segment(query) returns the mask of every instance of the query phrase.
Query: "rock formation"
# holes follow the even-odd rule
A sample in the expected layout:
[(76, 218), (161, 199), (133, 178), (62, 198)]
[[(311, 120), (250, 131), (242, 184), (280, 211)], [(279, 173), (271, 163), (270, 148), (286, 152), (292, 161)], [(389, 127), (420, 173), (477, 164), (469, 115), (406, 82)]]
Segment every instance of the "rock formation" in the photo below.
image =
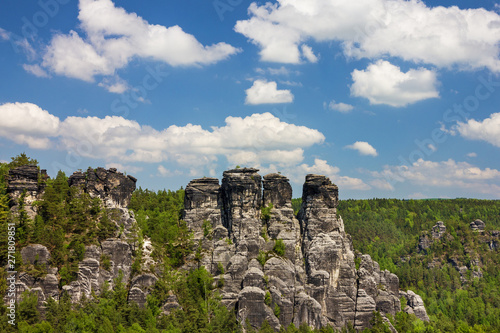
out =
[(472, 231), (479, 232), (483, 232), (485, 229), (485, 224), (482, 220), (478, 219), (476, 219), (476, 220), (470, 223), (470, 227)]
[[(215, 282), (221, 290), (222, 301), (226, 306), (235, 310), (240, 321), (259, 328), (265, 320), (277, 331), (293, 322), (297, 327), (304, 322), (315, 329), (329, 325), (339, 329), (351, 322), (358, 331), (369, 326), (374, 311), (394, 315), (401, 310), (400, 295), (407, 299), (406, 311), (414, 313), (423, 320), (428, 320), (421, 297), (411, 292), (399, 292), (399, 277), (383, 269), (367, 255), (356, 255), (353, 250), (351, 237), (345, 233), (342, 218), (337, 215), (338, 189), (327, 177), (308, 174), (304, 185), (300, 212), (295, 216), (291, 204), (292, 190), (287, 178), (279, 174), (271, 174), (261, 177), (253, 167), (225, 171), (220, 185), (216, 178), (204, 178), (191, 181), (185, 189), (184, 214), (183, 218), (193, 233), (196, 246), (201, 246), (202, 255), (200, 262), (214, 277)], [(154, 267), (154, 260), (146, 258), (151, 251), (151, 244), (146, 239), (140, 252), (135, 238), (136, 221), (126, 208), (135, 187), (135, 178), (121, 174), (114, 169), (97, 168), (75, 173), (68, 180), (70, 186), (75, 186), (95, 197), (99, 197), (108, 210), (112, 211), (117, 228), (115, 236), (86, 247), (83, 260), (79, 264), (78, 279), (60, 289), (57, 269), (50, 266), (50, 253), (43, 245), (32, 244), (22, 250), (23, 261), (44, 266), (47, 273), (40, 277), (34, 277), (27, 273), (20, 273), (17, 285), (19, 297), (24, 290), (38, 293), (41, 310), (49, 296), (57, 300), (66, 292), (74, 302), (100, 292), (105, 282), (112, 284), (120, 274), (129, 288), (129, 301), (144, 306), (148, 293), (157, 281), (156, 272), (152, 269), (148, 271), (146, 266)], [(132, 264), (139, 253), (143, 254), (143, 274), (131, 276)], [(162, 306), (162, 313), (167, 314), (180, 305), (173, 293)], [(197, 264), (193, 259), (184, 266), (186, 270)]]
[[(305, 322), (314, 329), (329, 325), (340, 329), (350, 321), (357, 329), (368, 327), (374, 311), (392, 315), (401, 310), (398, 276), (386, 271), (381, 271), (379, 265), (367, 255), (361, 255), (358, 270), (355, 264), (355, 257), (350, 236), (345, 233), (342, 218), (337, 215), (338, 189), (327, 177), (316, 175), (308, 175), (303, 187), (302, 208), (296, 218), (291, 205), (292, 191), (288, 179), (280, 174), (271, 174), (261, 177), (254, 168), (242, 168), (224, 172), (221, 186), (215, 178), (204, 178), (191, 181), (186, 188), (184, 219), (193, 232), (195, 239), (202, 244), (204, 255), (201, 262), (214, 276), (222, 290), (222, 300), (229, 307), (235, 307), (240, 320), (258, 328), (265, 320), (276, 330), (293, 322), (297, 326)], [(428, 320), (419, 295), (408, 298), (408, 309)]]
[(20, 199), (24, 192), (24, 208), (30, 218), (34, 218), (36, 211), (32, 205), (34, 201), (40, 200), (45, 186), (45, 181), (48, 177), (46, 170), (39, 170), (36, 165), (24, 165), (10, 170), (8, 175), (6, 178), (8, 183), (7, 192), (9, 196), (11, 209), (17, 211)]
[(424, 232), (419, 238), (418, 251), (421, 252), (427, 253), (427, 249), (431, 248), (432, 243), (443, 238), (445, 236), (446, 232), (446, 227), (442, 221), (437, 221), (436, 225), (433, 226), (429, 236), (428, 232)]
[[(106, 281), (112, 288), (116, 278), (122, 275), (122, 282), (130, 285), (129, 300), (137, 303), (142, 307), (146, 302), (146, 298), (150, 288), (158, 280), (154, 274), (145, 273), (131, 278), (131, 270), (135, 257), (139, 253), (136, 238), (136, 222), (133, 215), (126, 208), (135, 189), (136, 179), (118, 172), (113, 168), (106, 170), (102, 168), (90, 169), (86, 172), (76, 172), (68, 178), (69, 185), (78, 187), (92, 197), (99, 197), (116, 225), (116, 232), (113, 238), (105, 239), (97, 245), (86, 246), (83, 260), (79, 264), (78, 278), (60, 289), (57, 268), (50, 266), (50, 253), (45, 246), (38, 244), (31, 244), (20, 250), (24, 264), (38, 265), (45, 274), (34, 277), (25, 272), (20, 272), (17, 284), (17, 297), (20, 298), (25, 290), (38, 293), (39, 308), (43, 313), (44, 305), (48, 297), (58, 300), (63, 293), (67, 293), (73, 302), (77, 302), (84, 296), (89, 298), (95, 291), (98, 295)], [(9, 175), (9, 192), (12, 198), (18, 197), (25, 191), (35, 198), (40, 200), (43, 188), (37, 183), (38, 173), (36, 166), (14, 168)], [(147, 256), (151, 253), (150, 242), (145, 241), (142, 253), (146, 255), (143, 261), (151, 263), (152, 259)]]

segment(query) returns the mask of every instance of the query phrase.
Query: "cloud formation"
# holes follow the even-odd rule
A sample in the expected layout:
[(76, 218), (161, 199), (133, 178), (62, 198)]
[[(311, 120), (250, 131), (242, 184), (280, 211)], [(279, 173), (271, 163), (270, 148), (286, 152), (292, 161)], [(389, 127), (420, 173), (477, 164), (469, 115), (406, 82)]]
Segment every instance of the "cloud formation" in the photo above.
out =
[(455, 126), (456, 131), (465, 138), (473, 140), (482, 140), (487, 142), (495, 146), (500, 148), (500, 113), (493, 113), (487, 118), (482, 121), (471, 119), (464, 123), (460, 122)]
[(293, 102), (294, 97), (290, 90), (277, 90), (277, 83), (273, 81), (268, 82), (265, 80), (255, 80), (253, 84), (250, 88), (246, 90), (246, 98), (245, 103), (253, 105), (264, 104), (270, 104), (289, 103)]
[[(114, 77), (117, 70), (126, 67), (131, 60), (135, 58), (148, 59), (166, 63), (172, 66), (196, 66), (212, 64), (225, 59), (241, 51), (225, 42), (204, 46), (191, 34), (184, 32), (182, 28), (176, 25), (169, 27), (151, 24), (136, 14), (127, 12), (122, 8), (118, 7), (110, 0), (80, 0), (78, 17), (83, 36), (72, 29), (68, 34), (57, 33), (53, 36), (43, 55), (42, 67), (53, 73), (90, 82), (94, 82), (97, 76)], [(102, 86), (113, 92), (122, 93), (124, 85), (102, 83)]]
[(367, 98), (371, 104), (386, 104), (395, 107), (402, 107), (426, 99), (439, 97), (439, 93), (436, 88), (437, 81), (435, 72), (424, 68), (412, 69), (405, 73), (401, 71), (399, 67), (392, 64), (387, 61), (381, 60), (369, 65), (366, 70), (355, 70), (351, 73), (353, 81), (351, 88), (351, 96)]
[(378, 156), (376, 149), (367, 142), (362, 141), (358, 141), (354, 143), (354, 144), (346, 146), (345, 148), (349, 149), (356, 150), (358, 151), (360, 155), (366, 155), (375, 157)]
[(0, 124), (0, 137), (4, 137), (18, 144), (25, 144), (34, 149), (46, 149), (50, 147), (50, 138), (56, 135), (60, 124), (59, 118), (50, 114), (49, 112), (32, 103), (7, 103), (0, 106), (0, 116), (2, 120)]
[(348, 113), (354, 109), (354, 106), (344, 103), (340, 102), (338, 103), (334, 100), (333, 100), (329, 103), (328, 107), (330, 110), (337, 111), (343, 113)]
[[(372, 172), (372, 175), (378, 180), (388, 183), (401, 182), (407, 182), (419, 186), (425, 185), (426, 186), (444, 188), (453, 188), (462, 191), (466, 191), (496, 196), (500, 196), (500, 186), (496, 184), (500, 181), (500, 170), (488, 168), (483, 169), (466, 162), (457, 162), (452, 159), (439, 162), (428, 161), (421, 159), (410, 165), (386, 166), (381, 172)], [(379, 188), (384, 186), (382, 182), (379, 182)], [(386, 189), (390, 189), (388, 185)], [(458, 191), (456, 195), (460, 195)], [(375, 185), (375, 183), (370, 184)]]
[(105, 161), (124, 164), (135, 162), (158, 163), (165, 161), (173, 161), (185, 166), (204, 166), (213, 164), (222, 156), (230, 163), (258, 165), (273, 163), (281, 167), (295, 165), (303, 161), (304, 148), (323, 143), (325, 139), (324, 135), (317, 130), (284, 122), (270, 113), (256, 114), (243, 118), (239, 117), (227, 117), (223, 127), (213, 127), (209, 130), (203, 128), (199, 125), (189, 124), (182, 126), (173, 125), (163, 130), (158, 130), (118, 116), (94, 117), (68, 117), (62, 120), (34, 104), (28, 103), (7, 103), (0, 106), (0, 115), (5, 121), (0, 124), (0, 135), (19, 144), (26, 144), (33, 148), (45, 148), (54, 147), (75, 152), (84, 157), (104, 159)]
[(423, 1), (383, 0), (361, 0), (357, 1), (321, 0), (298, 1), (294, 0), (278, 0), (277, 2), (260, 5), (254, 2), (248, 8), (250, 19), (237, 21), (234, 30), (242, 34), (259, 47), (261, 60), (284, 63), (299, 63), (306, 60), (311, 61), (307, 53), (313, 49), (304, 48), (305, 43), (311, 40), (318, 42), (338, 41), (342, 43), (344, 54), (348, 57), (373, 59), (385, 56), (390, 56), (417, 63), (425, 63), (440, 67), (457, 67), (461, 69), (476, 69), (486, 67), (495, 72), (500, 71), (499, 55), (500, 51), (500, 15), (493, 11), (488, 11), (482, 8), (462, 10), (455, 6), (449, 7), (428, 7)]

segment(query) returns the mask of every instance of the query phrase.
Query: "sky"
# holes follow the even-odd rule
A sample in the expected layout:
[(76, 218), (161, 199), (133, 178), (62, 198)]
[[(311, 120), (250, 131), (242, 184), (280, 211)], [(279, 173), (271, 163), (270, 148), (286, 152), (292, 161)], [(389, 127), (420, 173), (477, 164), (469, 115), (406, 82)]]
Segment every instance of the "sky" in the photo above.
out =
[(500, 4), (494, 1), (312, 0), (247, 1), (241, 0), (49, 0), (31, 1), (4, 0), (0, 4), (0, 162), (24, 152), (37, 160), (53, 178), (60, 169), (68, 174), (91, 167), (114, 167), (138, 179), (137, 185), (152, 190), (184, 188), (193, 178), (214, 177), (221, 179), (223, 171), (237, 167), (257, 167), (261, 175), (277, 171), (291, 179), (294, 197), (300, 197), (306, 173), (324, 174), (339, 186), (340, 199), (356, 198), (500, 198)]

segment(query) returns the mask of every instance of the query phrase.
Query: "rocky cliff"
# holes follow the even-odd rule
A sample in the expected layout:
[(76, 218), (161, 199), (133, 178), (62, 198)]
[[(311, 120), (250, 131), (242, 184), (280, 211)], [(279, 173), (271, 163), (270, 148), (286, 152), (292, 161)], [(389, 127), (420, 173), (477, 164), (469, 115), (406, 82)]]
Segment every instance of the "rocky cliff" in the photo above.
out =
[[(43, 274), (34, 276), (28, 272), (19, 272), (16, 285), (18, 299), (22, 298), (22, 294), (25, 290), (38, 293), (39, 309), (43, 312), (46, 301), (49, 296), (56, 300), (60, 298), (63, 293), (67, 293), (73, 302), (79, 302), (83, 297), (88, 298), (94, 293), (98, 294), (107, 282), (112, 289), (115, 279), (122, 274), (122, 282), (130, 286), (129, 293), (129, 300), (137, 303), (141, 306), (145, 304), (149, 288), (156, 282), (157, 277), (149, 272), (147, 267), (142, 268), (143, 274), (131, 276), (133, 262), (142, 254), (142, 261), (151, 263), (151, 258), (146, 258), (151, 251), (148, 247), (148, 241), (141, 245), (137, 241), (137, 224), (133, 216), (126, 207), (135, 188), (136, 179), (125, 175), (112, 168), (108, 170), (101, 168), (93, 169), (89, 168), (86, 172), (76, 172), (68, 178), (69, 186), (75, 187), (95, 198), (100, 198), (104, 209), (106, 209), (116, 227), (115, 233), (113, 237), (103, 240), (94, 245), (86, 245), (83, 259), (79, 262), (77, 279), (61, 287), (60, 278), (60, 273), (57, 268), (50, 266), (51, 254), (45, 246), (38, 244), (32, 244), (25, 247), (21, 250), (22, 261), (24, 265), (36, 265)], [(36, 182), (38, 172), (36, 167), (29, 166), (13, 169), (9, 176), (9, 191), (13, 199), (20, 197), (20, 193), (26, 191), (31, 195), (27, 198), (40, 199), (44, 191)], [(27, 202), (25, 206), (33, 217), (37, 213)], [(143, 245), (144, 249), (138, 247)]]
[[(261, 177), (253, 167), (225, 171), (220, 185), (216, 177), (192, 180), (185, 189), (184, 218), (193, 235), (196, 246), (201, 248), (201, 258), (193, 256), (183, 269), (202, 264), (214, 276), (216, 285), (220, 288), (223, 302), (227, 307), (236, 311), (239, 320), (259, 328), (265, 320), (276, 330), (294, 323), (297, 327), (304, 322), (315, 329), (329, 325), (339, 329), (350, 323), (359, 330), (369, 326), (374, 311), (392, 315), (401, 310), (413, 313), (423, 320), (428, 320), (421, 297), (411, 292), (399, 292), (399, 277), (383, 269), (367, 255), (355, 255), (350, 236), (345, 233), (342, 218), (337, 215), (338, 189), (328, 178), (318, 175), (308, 175), (303, 186), (302, 207), (296, 217), (291, 206), (292, 190), (288, 179), (280, 174), (271, 174)], [(41, 244), (33, 244), (21, 249), (23, 262), (44, 267), (46, 274), (36, 277), (20, 271), (17, 285), (18, 297), (25, 290), (38, 293), (41, 311), (48, 297), (57, 299), (66, 291), (74, 302), (100, 292), (105, 283), (111, 284), (121, 274), (129, 289), (128, 300), (144, 306), (147, 295), (158, 279), (153, 260), (147, 255), (151, 252), (150, 243), (138, 244), (136, 236), (137, 223), (126, 207), (135, 188), (135, 178), (121, 174), (114, 169), (97, 168), (75, 173), (68, 179), (69, 185), (100, 199), (111, 214), (116, 225), (115, 236), (85, 247), (84, 259), (79, 263), (78, 279), (61, 287), (59, 270), (50, 266), (51, 253)], [(173, 293), (162, 305), (165, 313), (178, 306)], [(143, 263), (141, 273), (132, 277), (132, 264), (137, 260)], [(16, 184), (27, 184), (39, 195), (41, 190), (31, 181), (23, 181), (20, 175)], [(401, 309), (401, 296), (406, 298), (406, 308)], [(14, 184), (17, 191), (24, 191), (23, 186)]]
[[(227, 306), (236, 308), (239, 319), (243, 322), (248, 322), (254, 327), (259, 327), (265, 320), (276, 330), (291, 323), (297, 326), (303, 323), (315, 328), (331, 325), (336, 328), (343, 328), (349, 321), (357, 329), (368, 327), (374, 311), (392, 315), (401, 310), (400, 295), (407, 299), (406, 311), (414, 313), (422, 319), (428, 320), (421, 298), (410, 291), (400, 294), (398, 276), (383, 270), (367, 255), (355, 256), (350, 236), (345, 233), (342, 218), (337, 215), (338, 189), (328, 178), (318, 175), (308, 175), (303, 186), (302, 206), (296, 218), (291, 205), (292, 191), (288, 179), (280, 174), (270, 174), (262, 177), (253, 168), (242, 168), (224, 172), (221, 186), (215, 178), (204, 178), (191, 181), (186, 188), (184, 218), (193, 232), (195, 239), (202, 244), (204, 256), (201, 262), (215, 277), (221, 287), (223, 300)], [(356, 268), (356, 258), (359, 264)]]

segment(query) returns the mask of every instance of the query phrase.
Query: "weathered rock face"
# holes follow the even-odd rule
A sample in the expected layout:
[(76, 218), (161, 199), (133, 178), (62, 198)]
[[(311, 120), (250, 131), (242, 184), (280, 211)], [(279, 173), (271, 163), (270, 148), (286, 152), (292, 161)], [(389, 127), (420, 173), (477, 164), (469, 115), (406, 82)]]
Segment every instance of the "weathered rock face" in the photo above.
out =
[(424, 321), (429, 321), (429, 318), (426, 312), (423, 301), (421, 297), (410, 290), (406, 291), (408, 292), (401, 292), (401, 295), (407, 300), (407, 304), (404, 310), (406, 312), (411, 314), (415, 314), (416, 317)]
[(40, 199), (43, 193), (45, 186), (45, 180), (49, 179), (46, 170), (39, 170), (36, 165), (24, 165), (10, 170), (7, 179), (8, 184), (7, 188), (7, 192), (9, 196), (11, 209), (15, 211), (18, 209), (19, 200), (24, 192), (25, 194), (24, 202), (25, 206), (25, 210), (30, 218), (34, 218), (36, 211), (34, 207), (32, 206), (33, 202)]
[(99, 167), (95, 169), (89, 168), (85, 173), (81, 172), (75, 172), (68, 180), (70, 186), (82, 186), (85, 191), (93, 197), (99, 197), (105, 202), (108, 207), (127, 207), (130, 201), (131, 196), (136, 187), (136, 179), (131, 176), (126, 176), (115, 169), (117, 168), (111, 168), (108, 170)]
[(434, 241), (442, 239), (445, 236), (446, 232), (446, 227), (442, 221), (437, 221), (436, 225), (433, 226), (430, 233), (430, 236), (428, 232), (422, 234), (419, 239), (418, 250), (420, 252), (422, 252), (427, 253), (427, 249), (429, 249)]
[(442, 221), (438, 221), (435, 226), (433, 226), (431, 233), (432, 238), (435, 239), (441, 239), (445, 233), (446, 231), (446, 227)]
[[(122, 275), (122, 283), (130, 285), (129, 301), (145, 306), (146, 298), (157, 279), (154, 274), (147, 273), (148, 269), (155, 264), (149, 256), (152, 251), (151, 244), (147, 239), (144, 243), (142, 251), (144, 264), (142, 268), (145, 273), (131, 277), (133, 259), (137, 255), (138, 245), (136, 239), (136, 220), (126, 207), (135, 188), (136, 179), (122, 174), (113, 169), (98, 168), (94, 170), (90, 169), (85, 173), (75, 172), (68, 180), (69, 186), (78, 186), (93, 197), (101, 198), (104, 207), (109, 210), (112, 220), (116, 225), (115, 237), (104, 240), (97, 245), (86, 246), (83, 260), (79, 263), (78, 278), (60, 289), (59, 284), (58, 269), (50, 266), (50, 253), (45, 246), (38, 244), (32, 244), (22, 248), (21, 253), (24, 265), (30, 264), (43, 269), (47, 274), (35, 278), (24, 272), (20, 272), (17, 284), (18, 298), (25, 289), (39, 294), (39, 309), (43, 312), (48, 296), (58, 300), (63, 293), (67, 293), (73, 302), (78, 302), (83, 297), (90, 298), (93, 292), (99, 294), (106, 282), (112, 289), (115, 279)], [(27, 189), (37, 193), (39, 198), (40, 188), (35, 186), (38, 175), (36, 167), (28, 167), (16, 171), (10, 179), (11, 193)]]
[(485, 224), (482, 220), (478, 219), (470, 223), (470, 227), (472, 231), (479, 232), (483, 232), (485, 229)]
[[(205, 254), (201, 262), (214, 276), (222, 292), (222, 301), (229, 307), (234, 307), (240, 320), (258, 328), (265, 320), (276, 330), (293, 322), (297, 327), (304, 322), (315, 329), (328, 325), (340, 328), (350, 322), (358, 329), (368, 327), (374, 311), (393, 314), (401, 310), (399, 295), (399, 278), (388, 271), (381, 271), (379, 265), (367, 255), (361, 256), (359, 270), (355, 265), (351, 237), (345, 233), (342, 219), (337, 215), (338, 189), (327, 177), (316, 175), (307, 175), (303, 189), (302, 206), (297, 219), (294, 215), (291, 204), (292, 192), (288, 179), (280, 174), (270, 174), (261, 178), (256, 169), (245, 169), (226, 170), (220, 187), (216, 178), (204, 178), (191, 181), (186, 188), (184, 219), (202, 245)], [(277, 240), (284, 243), (284, 252), (274, 250)], [(420, 312), (423, 308), (416, 300), (411, 303)]]

